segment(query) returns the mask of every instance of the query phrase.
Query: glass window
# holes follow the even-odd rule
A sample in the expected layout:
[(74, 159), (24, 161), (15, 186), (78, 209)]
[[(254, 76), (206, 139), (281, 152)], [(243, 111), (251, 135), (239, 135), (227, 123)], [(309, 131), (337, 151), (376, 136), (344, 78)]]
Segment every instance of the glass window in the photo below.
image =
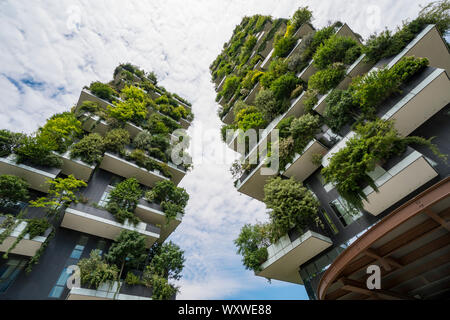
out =
[(62, 293), (63, 293), (64, 289), (64, 287), (62, 286), (54, 286), (51, 291), (49, 295), (49, 297), (54, 298), (60, 298)]
[(108, 202), (109, 192), (107, 191), (105, 191), (102, 196), (99, 202), (98, 203), (99, 206), (104, 207), (106, 206)]
[(23, 260), (17, 259), (9, 259), (4, 265), (0, 266), (0, 293), (5, 293), (6, 291), (11, 285), (17, 277), (25, 265), (27, 263)]
[(360, 217), (362, 216), (362, 212), (358, 210), (352, 209), (345, 200), (340, 197), (331, 202), (330, 205), (343, 225), (345, 227), (349, 225)]
[(335, 235), (339, 232), (336, 226), (331, 219), (327, 212), (322, 208), (320, 208), (320, 210), (328, 224), (334, 235)]

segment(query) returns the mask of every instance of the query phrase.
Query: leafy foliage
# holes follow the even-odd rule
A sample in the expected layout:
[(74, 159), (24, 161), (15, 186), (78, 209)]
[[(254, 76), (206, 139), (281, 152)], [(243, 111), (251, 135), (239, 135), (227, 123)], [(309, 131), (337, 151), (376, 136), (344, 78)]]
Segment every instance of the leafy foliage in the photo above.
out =
[[(348, 51), (353, 48), (358, 46), (358, 43), (353, 38), (349, 37), (341, 37), (336, 35), (332, 35), (332, 36), (319, 46), (313, 57), (315, 66), (320, 69), (326, 69), (330, 65), (337, 62), (341, 62), (342, 63), (347, 62), (348, 64), (352, 63), (351, 59), (346, 59)], [(354, 58), (354, 55), (351, 56)]]
[(262, 113), (254, 106), (250, 106), (240, 111), (237, 113), (235, 121), (239, 129), (243, 130), (244, 132), (250, 129), (258, 129), (263, 128), (266, 124), (265, 120)]
[(1, 129), (3, 130), (0, 130), (0, 157), (4, 157), (9, 155), (12, 153), (14, 153), (16, 149), (20, 146), (20, 143), (23, 138), (24, 134), (20, 133), (16, 133), (5, 129)]
[(97, 133), (92, 133), (85, 136), (77, 143), (71, 146), (70, 155), (72, 159), (76, 158), (80, 158), (82, 161), (91, 165), (97, 164), (101, 161), (105, 148), (103, 139), (101, 135)]
[(268, 209), (273, 209), (268, 212), (273, 226), (271, 234), (272, 239), (277, 239), (284, 235), (293, 228), (297, 228), (301, 231), (309, 226), (312, 220), (317, 216), (319, 203), (307, 188), (303, 187), (302, 183), (295, 181), (293, 178), (286, 180), (277, 177), (269, 180), (264, 187), (265, 196), (264, 201)]
[(120, 268), (122, 273), (123, 267), (134, 268), (141, 264), (145, 261), (146, 255), (146, 245), (144, 236), (135, 231), (123, 230), (115, 240), (115, 241), (111, 246), (107, 254), (105, 254), (105, 258), (108, 263), (114, 264)]
[(0, 175), (0, 206), (4, 207), (5, 206), (16, 203), (20, 201), (26, 201), (29, 197), (29, 191), (28, 193), (29, 184), (23, 179), (13, 175)]
[(129, 178), (117, 184), (113, 190), (109, 193), (108, 202), (106, 206), (107, 210), (111, 212), (116, 218), (120, 223), (125, 223), (124, 222), (127, 217), (132, 217), (128, 220), (131, 222), (137, 223), (139, 221), (135, 218), (133, 213), (143, 193), (138, 181), (136, 178)]
[(102, 99), (106, 100), (110, 102), (113, 100), (113, 96), (115, 92), (109, 85), (101, 83), (102, 82), (94, 82), (90, 85), (89, 89), (94, 95)]
[(29, 202), (31, 207), (38, 207), (45, 208), (48, 215), (53, 218), (58, 216), (60, 209), (69, 206), (73, 202), (77, 202), (78, 198), (75, 192), (80, 188), (88, 186), (84, 181), (75, 179), (74, 175), (70, 175), (66, 178), (57, 178), (53, 180), (47, 180), (47, 183), (50, 185), (48, 195)]
[(329, 94), (325, 100), (326, 104), (324, 114), (325, 122), (334, 132), (338, 132), (347, 124), (357, 117), (356, 111), (357, 105), (353, 101), (352, 95), (349, 91), (345, 90), (341, 90), (335, 89)]
[(52, 153), (52, 147), (48, 143), (48, 141), (44, 141), (43, 138), (38, 137), (34, 136), (22, 136), (22, 137), (15, 151), (17, 155), (17, 162), (22, 163), (26, 162), (34, 165), (38, 165), (50, 167), (56, 167), (58, 168), (62, 166), (62, 160), (56, 155)]
[(101, 284), (109, 281), (113, 281), (117, 280), (118, 276), (119, 270), (116, 265), (110, 265), (103, 260), (101, 256), (100, 251), (97, 249), (91, 251), (89, 258), (85, 258), (80, 260), (77, 265), (80, 269), (80, 278), (82, 284), (92, 288), (98, 289)]
[(166, 221), (168, 222), (172, 219), (176, 218), (178, 213), (184, 214), (184, 209), (188, 202), (189, 196), (185, 189), (178, 187), (171, 181), (164, 180), (156, 183), (154, 187), (144, 195), (149, 202), (155, 202), (160, 203), (163, 210), (168, 220)]
[(317, 71), (316, 73), (309, 78), (308, 84), (308, 88), (312, 89), (316, 89), (320, 94), (325, 94), (331, 89), (338, 85), (340, 81), (344, 78), (345, 74), (345, 69), (342, 63), (335, 63), (326, 69)]
[(125, 145), (129, 144), (130, 142), (130, 136), (127, 130), (119, 128), (120, 129), (114, 129), (107, 132), (104, 138), (104, 146), (105, 150), (117, 153), (119, 153), (123, 152)]
[(233, 241), (238, 248), (237, 253), (243, 256), (242, 261), (246, 269), (252, 270), (256, 272), (260, 271), (262, 263), (267, 260), (268, 256), (267, 248), (270, 243), (270, 226), (267, 224), (258, 224), (254, 225), (246, 224), (242, 228), (238, 238)]

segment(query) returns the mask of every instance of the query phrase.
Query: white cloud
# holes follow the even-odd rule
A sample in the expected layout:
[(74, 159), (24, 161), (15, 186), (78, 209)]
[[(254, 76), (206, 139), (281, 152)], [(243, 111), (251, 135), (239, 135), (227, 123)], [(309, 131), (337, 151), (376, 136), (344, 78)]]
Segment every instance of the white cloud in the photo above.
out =
[[(192, 196), (184, 220), (172, 238), (186, 250), (187, 260), (181, 298), (217, 298), (235, 296), (239, 291), (257, 288), (270, 290), (270, 285), (243, 268), (232, 242), (243, 224), (265, 219), (263, 204), (237, 193), (228, 170), (231, 160), (217, 166), (215, 156), (227, 155), (229, 160), (235, 156), (221, 144), (219, 136), (220, 121), (216, 115), (217, 106), (208, 68), (244, 15), (267, 14), (277, 17), (289, 17), (299, 5), (309, 5), (314, 12), (316, 28), (325, 25), (330, 20), (342, 20), (364, 37), (386, 26), (393, 28), (402, 20), (416, 16), (419, 9), (418, 4), (428, 2), (415, 0), (391, 1), (364, 1), (348, 0), (320, 1), (262, 0), (236, 1), (203, 0), (189, 1), (161, 0), (105, 1), (12, 1), (0, 1), (0, 127), (19, 131), (32, 132), (53, 113), (65, 111), (75, 104), (82, 87), (95, 80), (106, 81), (111, 80), (114, 67), (123, 62), (133, 62), (148, 71), (155, 71), (166, 88), (187, 98), (192, 102), (196, 119), (190, 133), (201, 126), (214, 132), (203, 141), (193, 140), (198, 149), (194, 154), (195, 170), (181, 182)], [(38, 87), (21, 82), (24, 78), (43, 84)]]

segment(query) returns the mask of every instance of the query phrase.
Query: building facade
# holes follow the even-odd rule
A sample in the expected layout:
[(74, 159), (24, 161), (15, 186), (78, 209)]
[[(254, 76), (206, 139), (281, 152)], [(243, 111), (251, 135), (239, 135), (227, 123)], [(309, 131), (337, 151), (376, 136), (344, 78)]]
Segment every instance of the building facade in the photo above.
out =
[[(450, 56), (447, 43), (436, 23), (423, 10), (418, 18), (406, 24), (395, 34), (381, 34), (365, 41), (346, 24), (339, 22), (317, 30), (311, 24), (311, 13), (302, 7), (288, 20), (260, 16), (246, 17), (235, 29), (232, 37), (210, 68), (220, 106), (219, 115), (223, 122), (222, 133), (224, 142), (235, 151), (241, 153), (240, 171), (235, 184), (238, 191), (259, 201), (270, 201), (264, 187), (275, 177), (300, 181), (318, 201), (314, 222), (295, 226), (271, 243), (260, 241), (252, 250), (268, 250), (257, 266), (249, 264), (244, 247), (244, 264), (258, 276), (304, 285), (310, 299), (433, 299), (448, 295), (449, 231), (448, 177), (450, 170), (446, 160), (428, 144), (417, 142), (430, 139), (442, 154), (449, 154)], [(403, 141), (416, 141), (394, 155), (390, 154), (380, 158), (368, 138), (386, 139), (387, 133), (373, 134), (367, 128), (380, 128), (380, 123), (392, 125), (397, 138)], [(415, 224), (406, 218), (402, 224), (392, 224), (406, 207), (418, 202), (438, 186), (444, 195), (430, 203), (429, 214)], [(390, 287), (373, 290), (367, 290), (365, 268), (371, 264), (381, 266), (382, 284)], [(263, 172), (274, 145), (272, 137), (278, 128), (280, 169), (268, 174)], [(355, 177), (362, 159), (370, 156), (377, 160), (361, 172), (360, 179)], [(251, 129), (259, 131), (256, 143), (241, 138)], [(394, 49), (385, 40), (403, 37), (402, 43)], [(383, 237), (378, 233), (378, 242), (366, 243), (384, 225)], [(435, 227), (436, 233), (418, 229), (427, 223)], [(419, 251), (413, 259), (408, 259), (422, 246), (436, 249)], [(423, 269), (434, 256), (438, 261), (427, 269)], [(350, 182), (355, 184), (350, 193), (344, 184)], [(339, 265), (351, 252), (355, 254), (343, 265)], [(363, 154), (353, 153), (361, 145)], [(271, 227), (277, 223), (271, 214)], [(415, 65), (414, 71), (407, 71), (408, 66)], [(415, 213), (423, 215), (425, 207)]]
[[(130, 272), (139, 279), (149, 262), (148, 250), (162, 244), (181, 222), (188, 196), (183, 189), (176, 187), (190, 169), (188, 161), (182, 162), (174, 159), (171, 154), (193, 119), (190, 103), (159, 85), (153, 73), (147, 73), (130, 64), (122, 64), (115, 69), (113, 81), (106, 84), (95, 82), (82, 90), (78, 101), (71, 111), (51, 117), (34, 135), (26, 136), (2, 130), (2, 156), (0, 160), (0, 179), (5, 176), (21, 178), (26, 184), (28, 196), (21, 199), (4, 197), (2, 204), (0, 222), (0, 251), (9, 253), (0, 260), (0, 299), (120, 299), (149, 300), (156, 297), (152, 288), (141, 281), (127, 281)], [(97, 249), (102, 258), (121, 233), (132, 232), (145, 239), (147, 259), (132, 267), (128, 267), (129, 256), (119, 278), (94, 286), (83, 283), (68, 288), (67, 282), (77, 264), (83, 259), (89, 258), (91, 251)], [(60, 205), (31, 206), (32, 201), (43, 197), (55, 201), (60, 200), (50, 196), (55, 188), (47, 182), (70, 177), (83, 182), (74, 191), (76, 196)], [(133, 187), (132, 202), (127, 199), (116, 200), (113, 207), (111, 192), (122, 183), (122, 188)], [(26, 225), (48, 219), (47, 230), (33, 237)], [(62, 142), (55, 148), (43, 146), (62, 131)], [(50, 211), (56, 207), (57, 213), (54, 218), (50, 219)], [(148, 196), (158, 188), (162, 189), (156, 197)], [(173, 196), (169, 199), (169, 192), (180, 195), (183, 199)], [(68, 192), (64, 188), (59, 197), (67, 196)], [(29, 144), (39, 144), (31, 151)], [(65, 121), (62, 126), (52, 120)], [(44, 160), (51, 157), (53, 162)]]

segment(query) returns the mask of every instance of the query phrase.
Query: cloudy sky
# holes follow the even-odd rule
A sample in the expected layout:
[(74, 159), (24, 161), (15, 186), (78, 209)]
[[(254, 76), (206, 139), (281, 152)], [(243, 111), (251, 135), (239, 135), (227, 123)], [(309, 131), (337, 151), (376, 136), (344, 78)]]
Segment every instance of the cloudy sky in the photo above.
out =
[(308, 299), (304, 287), (273, 281), (269, 283), (243, 268), (232, 241), (245, 223), (266, 220), (264, 205), (241, 194), (234, 189), (229, 167), (235, 155), (221, 143), (219, 135), (220, 122), (216, 114), (215, 94), (208, 68), (230, 37), (235, 26), (246, 15), (261, 14), (287, 18), (300, 6), (308, 5), (314, 12), (314, 25), (319, 28), (331, 21), (347, 22), (351, 28), (364, 37), (387, 26), (392, 29), (403, 20), (415, 17), (423, 4), (429, 2), (416, 0), (377, 1), (345, 0), (298, 1), (248, 0), (144, 0), (48, 1), (28, 0), (16, 1), (0, 0), (0, 128), (33, 133), (53, 113), (65, 111), (75, 104), (83, 86), (93, 81), (109, 81), (116, 66), (123, 62), (130, 62), (157, 74), (161, 84), (191, 101), (196, 118), (190, 132), (193, 138), (192, 151), (195, 169), (181, 182), (192, 196), (183, 222), (171, 238), (186, 250), (186, 263), (180, 297), (186, 299)]

